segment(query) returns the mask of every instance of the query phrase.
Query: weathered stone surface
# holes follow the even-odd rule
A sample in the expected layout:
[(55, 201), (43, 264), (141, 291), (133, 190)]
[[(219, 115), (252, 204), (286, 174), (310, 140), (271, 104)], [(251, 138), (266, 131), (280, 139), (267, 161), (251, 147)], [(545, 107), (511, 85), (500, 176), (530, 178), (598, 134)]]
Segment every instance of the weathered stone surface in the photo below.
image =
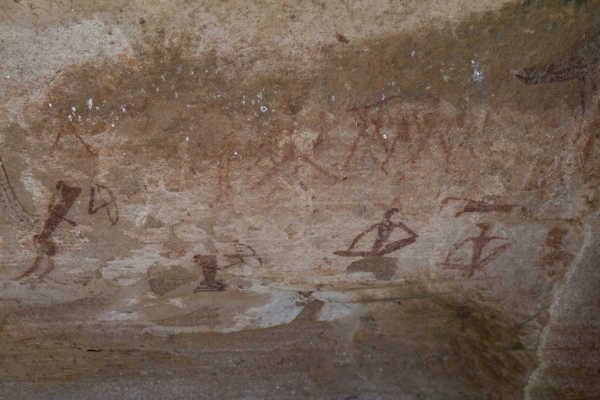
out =
[(0, 4), (0, 286), (0, 398), (151, 398), (496, 399), (592, 399), (600, 397), (598, 330), (600, 167), (599, 104), (600, 4), (589, 1), (448, 1), (260, 2), (256, 1), (160, 2), (106, 0), (93, 2), (21, 0)]

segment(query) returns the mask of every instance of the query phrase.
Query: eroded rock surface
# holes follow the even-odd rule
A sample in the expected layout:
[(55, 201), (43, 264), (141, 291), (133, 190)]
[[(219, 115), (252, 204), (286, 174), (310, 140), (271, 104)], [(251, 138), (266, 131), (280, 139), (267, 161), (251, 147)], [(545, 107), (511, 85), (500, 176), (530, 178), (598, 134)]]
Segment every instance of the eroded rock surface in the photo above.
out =
[(151, 398), (496, 399), (592, 399), (600, 396), (598, 333), (600, 158), (598, 103), (600, 4), (577, 1), (474, 2), (455, 1), (263, 3), (250, 1), (149, 3), (141, 1), (53, 2), (22, 0), (0, 4), (0, 80), (0, 341), (0, 398)]

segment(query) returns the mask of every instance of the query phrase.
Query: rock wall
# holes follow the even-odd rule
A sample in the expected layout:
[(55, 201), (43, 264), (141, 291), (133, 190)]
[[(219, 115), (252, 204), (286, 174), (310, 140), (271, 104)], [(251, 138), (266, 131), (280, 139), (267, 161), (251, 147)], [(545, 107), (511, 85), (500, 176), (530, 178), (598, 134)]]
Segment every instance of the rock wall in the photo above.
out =
[(0, 398), (144, 398), (503, 399), (591, 399), (600, 396), (598, 273), (600, 151), (598, 82), (600, 59), (600, 3), (581, 1), (403, 1), (276, 2), (260, 1), (66, 1), (16, 0), (0, 4), (0, 222)]

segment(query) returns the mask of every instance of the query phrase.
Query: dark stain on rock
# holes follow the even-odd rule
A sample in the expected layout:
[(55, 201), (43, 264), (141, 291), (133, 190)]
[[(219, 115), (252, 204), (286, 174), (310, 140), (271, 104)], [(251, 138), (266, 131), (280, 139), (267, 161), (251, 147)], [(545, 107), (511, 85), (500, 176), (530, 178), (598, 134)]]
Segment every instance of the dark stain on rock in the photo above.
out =
[(154, 266), (148, 269), (148, 280), (151, 290), (157, 295), (161, 296), (187, 283), (197, 281), (197, 275), (180, 266), (173, 266), (168, 269), (165, 269), (158, 266)]
[(186, 314), (160, 320), (154, 322), (160, 325), (167, 326), (190, 326), (207, 325), (213, 327), (219, 324), (219, 317), (218, 308), (214, 307), (204, 307)]
[(347, 267), (346, 271), (350, 273), (355, 272), (370, 272), (374, 274), (376, 279), (389, 281), (393, 277), (397, 269), (397, 258), (377, 256), (367, 257), (353, 262)]

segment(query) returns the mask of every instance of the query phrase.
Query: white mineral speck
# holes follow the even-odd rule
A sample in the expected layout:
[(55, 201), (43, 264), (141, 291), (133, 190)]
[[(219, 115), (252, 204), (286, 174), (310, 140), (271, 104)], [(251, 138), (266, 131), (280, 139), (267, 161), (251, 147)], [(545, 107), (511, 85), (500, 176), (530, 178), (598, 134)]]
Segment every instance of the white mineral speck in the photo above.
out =
[(481, 72), (481, 67), (479, 62), (475, 60), (471, 60), (471, 65), (473, 69), (472, 77), (473, 81), (477, 82), (481, 82), (484, 78), (482, 70)]
[(414, 51), (413, 49), (410, 54), (411, 57), (415, 57), (416, 53), (415, 49)]
[(68, 118), (71, 122), (73, 120), (73, 116), (70, 114), (69, 113)]
[(48, 108), (52, 108), (53, 106), (53, 104), (49, 102), (48, 104)]
[(93, 100), (92, 98), (88, 98), (87, 103), (88, 108), (91, 112), (93, 105)]
[(185, 142), (189, 142), (189, 138), (187, 135), (185, 138)]
[(247, 96), (243, 95), (241, 100), (241, 104), (245, 105), (246, 103), (246, 97)]
[(381, 101), (385, 101), (385, 94), (382, 93), (381, 96)]
[(263, 105), (261, 106), (260, 107), (260, 111), (264, 113), (264, 112), (268, 111), (268, 107)]
[(120, 108), (121, 112), (123, 113), (127, 113), (127, 110), (125, 105), (121, 105)]
[(77, 110), (75, 106), (72, 106), (71, 109), (71, 110), (74, 114)]
[(114, 128), (115, 126), (114, 121), (112, 124), (111, 122), (111, 127)]

